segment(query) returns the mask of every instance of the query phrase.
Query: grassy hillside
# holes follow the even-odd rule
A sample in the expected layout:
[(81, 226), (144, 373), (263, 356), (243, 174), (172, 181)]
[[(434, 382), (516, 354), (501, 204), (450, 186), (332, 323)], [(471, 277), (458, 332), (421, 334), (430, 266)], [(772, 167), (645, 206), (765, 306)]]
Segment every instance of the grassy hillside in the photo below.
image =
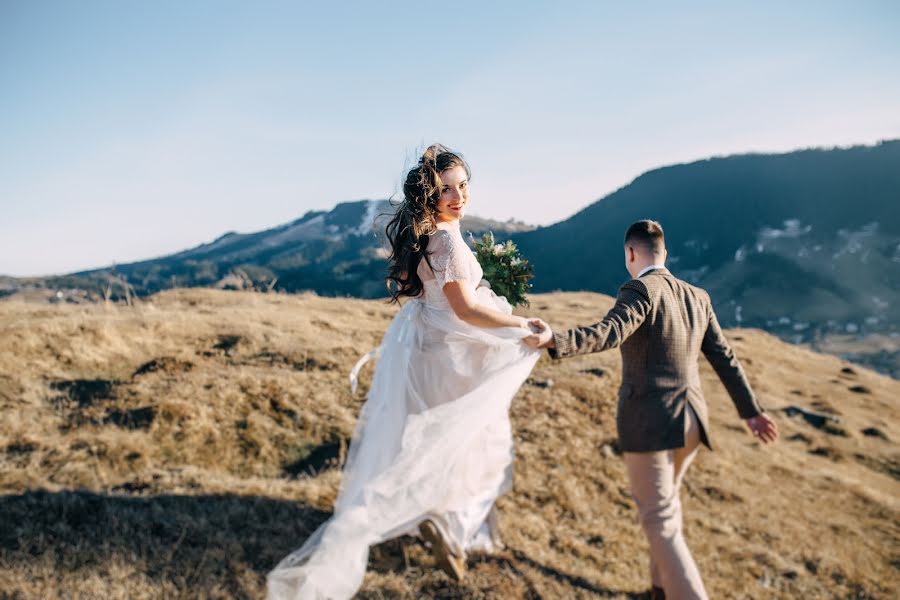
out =
[[(357, 357), (377, 344), (396, 308), (375, 301), (195, 289), (162, 292), (130, 308), (121, 305), (32, 303), (13, 298), (0, 303), (0, 598), (258, 598), (263, 594), (265, 573), (328, 516), (339, 482), (338, 462), (345, 451), (362, 399), (351, 395), (346, 375)], [(745, 433), (724, 391), (706, 364), (701, 367), (717, 451), (700, 453), (685, 484), (686, 534), (713, 598), (895, 598), (900, 590), (900, 450), (899, 382), (845, 362), (788, 345), (761, 331), (745, 329), (728, 332), (764, 405), (775, 413), (784, 438), (776, 447), (763, 448)], [(374, 549), (361, 598), (639, 598), (648, 585), (646, 550), (615, 441), (614, 416), (621, 360), (616, 352), (552, 362), (544, 356), (511, 409), (517, 446), (515, 489), (498, 504), (507, 550), (499, 555), (471, 557), (469, 578), (458, 586), (436, 570), (426, 549), (411, 537), (389, 542)], [(530, 311), (561, 327), (593, 321), (609, 307), (612, 299), (592, 292), (533, 295)], [(838, 417), (839, 421), (798, 416), (791, 405)], [(366, 367), (362, 388), (370, 383), (372, 367)]]

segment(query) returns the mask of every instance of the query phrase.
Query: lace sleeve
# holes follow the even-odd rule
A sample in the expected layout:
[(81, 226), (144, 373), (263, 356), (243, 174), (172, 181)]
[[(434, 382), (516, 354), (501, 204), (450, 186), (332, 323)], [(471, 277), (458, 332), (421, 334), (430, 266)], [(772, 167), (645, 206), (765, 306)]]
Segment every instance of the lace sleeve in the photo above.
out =
[(464, 241), (460, 238), (456, 239), (451, 232), (440, 230), (433, 235), (428, 247), (429, 258), (436, 279), (441, 289), (447, 282), (467, 280), (469, 276), (469, 271), (466, 253), (471, 253)]

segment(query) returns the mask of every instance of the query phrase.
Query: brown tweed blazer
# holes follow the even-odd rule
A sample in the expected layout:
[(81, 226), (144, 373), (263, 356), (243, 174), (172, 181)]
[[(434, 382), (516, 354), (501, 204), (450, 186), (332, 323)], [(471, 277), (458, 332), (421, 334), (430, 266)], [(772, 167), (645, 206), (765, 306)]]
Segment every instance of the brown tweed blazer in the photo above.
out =
[(615, 305), (602, 320), (591, 326), (579, 327), (554, 334), (555, 347), (548, 350), (554, 359), (621, 347), (623, 374), (617, 413), (617, 428), (621, 450), (627, 452), (647, 452), (678, 448), (684, 445), (686, 402), (693, 408), (702, 426), (701, 439), (710, 448), (707, 406), (701, 390), (698, 363), (700, 351), (704, 354), (725, 386), (741, 418), (747, 419), (763, 412), (753, 393), (743, 370), (720, 328), (707, 292), (676, 278), (666, 269), (656, 269), (626, 283), (619, 290)]

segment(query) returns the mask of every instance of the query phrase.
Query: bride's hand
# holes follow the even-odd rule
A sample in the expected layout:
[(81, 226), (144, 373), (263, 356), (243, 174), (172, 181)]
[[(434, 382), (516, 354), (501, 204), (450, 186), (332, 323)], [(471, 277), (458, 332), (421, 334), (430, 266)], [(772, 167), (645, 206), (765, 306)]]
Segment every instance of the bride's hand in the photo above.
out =
[(518, 325), (518, 327), (531, 331), (530, 325), (530, 321), (528, 318), (522, 317), (516, 317)]
[(523, 343), (530, 347), (535, 349), (545, 347), (552, 338), (553, 333), (548, 324), (541, 319), (537, 318), (529, 319), (529, 328), (532, 332), (532, 334), (522, 339)]
[(546, 322), (539, 318), (528, 318), (527, 321), (527, 328), (533, 333), (539, 334), (544, 332), (545, 330), (549, 329), (549, 325)]
[(517, 317), (518, 322), (518, 326), (529, 331), (531, 333), (540, 333), (547, 325), (540, 318)]

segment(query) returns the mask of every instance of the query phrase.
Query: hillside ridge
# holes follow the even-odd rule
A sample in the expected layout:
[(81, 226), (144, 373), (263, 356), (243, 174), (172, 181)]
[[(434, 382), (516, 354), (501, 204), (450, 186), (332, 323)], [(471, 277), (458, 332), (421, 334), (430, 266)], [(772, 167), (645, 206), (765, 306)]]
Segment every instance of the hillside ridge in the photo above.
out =
[[(350, 393), (346, 374), (360, 356), (377, 345), (396, 309), (383, 301), (177, 288), (125, 305), (50, 305), (7, 299), (0, 301), (0, 488), (0, 519), (10, 526), (0, 534), (0, 588), (15, 597), (53, 597), (61, 594), (142, 598), (202, 593), (225, 598), (261, 597), (266, 572), (329, 515), (339, 481), (338, 464), (346, 450), (372, 369), (363, 370), (360, 395)], [(790, 345), (758, 329), (733, 329), (726, 331), (762, 403), (777, 419), (784, 441), (764, 449), (748, 435), (708, 364), (700, 364), (716, 452), (701, 451), (685, 483), (686, 534), (712, 597), (773, 598), (894, 598), (900, 590), (895, 550), (900, 531), (899, 382), (841, 360)], [(544, 356), (514, 400), (511, 413), (516, 444), (514, 488), (498, 505), (507, 550), (495, 556), (472, 556), (466, 581), (457, 586), (436, 570), (426, 548), (410, 537), (375, 547), (360, 598), (642, 598), (647, 585), (646, 551), (615, 440), (615, 406), (621, 366), (616, 351), (553, 362)], [(528, 314), (539, 314), (556, 328), (591, 323), (613, 303), (611, 297), (583, 292), (534, 295)]]

